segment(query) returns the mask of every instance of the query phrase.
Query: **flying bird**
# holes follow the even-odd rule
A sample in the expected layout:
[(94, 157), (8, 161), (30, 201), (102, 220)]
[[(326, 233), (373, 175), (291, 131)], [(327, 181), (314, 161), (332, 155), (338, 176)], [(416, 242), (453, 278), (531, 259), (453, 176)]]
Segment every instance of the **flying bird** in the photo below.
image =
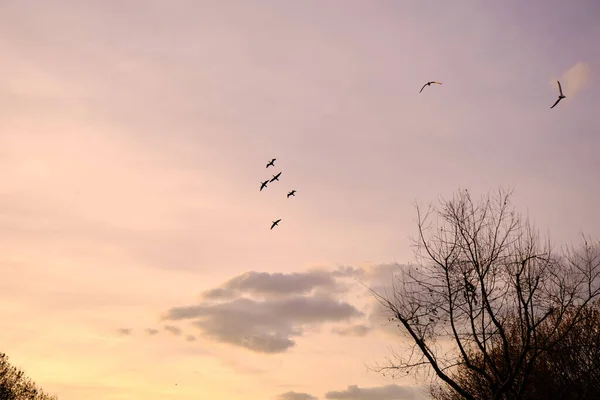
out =
[(272, 230), (274, 227), (278, 225), (278, 223), (282, 220), (280, 219), (279, 219), (275, 221), (274, 220), (270, 229)]
[(279, 174), (273, 175), (273, 178), (269, 181), (272, 182), (276, 180), (279, 181), (279, 179), (278, 179), (282, 172), (277, 173)]
[(274, 166), (274, 162), (276, 161), (276, 158), (275, 158), (270, 161), (269, 162), (266, 166), (267, 169), (270, 166)]
[(260, 191), (264, 190), (262, 189), (268, 186), (267, 185), (269, 182), (269, 180), (265, 180), (267, 181), (261, 182), (261, 184)]
[(431, 81), (429, 82), (425, 84), (424, 84), (419, 93), (421, 93), (426, 86), (430, 86), (432, 84), (439, 84), (441, 85), (442, 83), (434, 81)]
[(289, 196), (293, 196), (295, 197), (296, 190), (294, 190), (290, 191), (287, 195), (287, 198), (291, 197)]
[(555, 107), (560, 101), (562, 99), (567, 97), (563, 95), (562, 88), (560, 82), (557, 80), (558, 85), (560, 94), (557, 100), (550, 108), (551, 109)]

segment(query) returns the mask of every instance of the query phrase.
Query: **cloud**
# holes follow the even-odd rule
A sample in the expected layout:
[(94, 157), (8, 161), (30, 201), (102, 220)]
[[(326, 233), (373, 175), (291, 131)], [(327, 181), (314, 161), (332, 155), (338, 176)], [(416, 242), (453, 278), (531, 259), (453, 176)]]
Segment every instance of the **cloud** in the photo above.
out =
[[(563, 74), (560, 79), (564, 94), (568, 97), (573, 97), (583, 88), (590, 78), (592, 70), (590, 64), (583, 62), (577, 62)], [(558, 90), (556, 82), (557, 79), (553, 78), (549, 83), (557, 90)]]
[(340, 400), (408, 400), (424, 398), (422, 393), (422, 389), (415, 387), (410, 387), (395, 385), (393, 384), (384, 386), (367, 388), (360, 388), (356, 385), (352, 385), (343, 391), (330, 391), (325, 394), (325, 399)]
[(341, 336), (357, 336), (361, 337), (366, 335), (371, 329), (371, 328), (367, 326), (362, 324), (358, 324), (347, 328), (333, 328), (332, 331), (334, 333)]
[(181, 335), (182, 331), (181, 329), (175, 326), (171, 325), (165, 325), (164, 328), (164, 330), (172, 334), (177, 336)]
[(276, 400), (317, 400), (317, 397), (314, 396), (307, 393), (302, 393), (290, 391), (285, 393), (279, 394), (276, 398)]
[(306, 328), (310, 328), (326, 322), (339, 322), (362, 316), (362, 312), (349, 303), (336, 299), (334, 295), (347, 290), (347, 285), (339, 280), (357, 273), (359, 270), (349, 267), (330, 271), (322, 270), (313, 270), (302, 273), (262, 273), (251, 271), (232, 278), (219, 287), (203, 292), (200, 304), (178, 307), (173, 307), (166, 312), (162, 319), (171, 321), (184, 320), (192, 320), (192, 324), (201, 330), (203, 334), (214, 340), (245, 348), (260, 353), (279, 353), (284, 352), (295, 345), (294, 337), (302, 336)]
[[(221, 285), (203, 292), (197, 304), (172, 307), (163, 314), (163, 320), (170, 321), (188, 320), (207, 337), (216, 341), (247, 349), (259, 353), (271, 354), (285, 352), (296, 345), (294, 338), (302, 336), (307, 332), (325, 323), (350, 322), (369, 313), (368, 321), (332, 328), (331, 332), (341, 336), (364, 336), (374, 329), (386, 329), (383, 311), (367, 288), (351, 280), (356, 278), (380, 293), (389, 286), (393, 276), (401, 270), (397, 264), (381, 264), (361, 268), (345, 266), (330, 270), (311, 270), (300, 273), (271, 273), (251, 271), (231, 278)], [(338, 294), (347, 292), (353, 285), (359, 286), (363, 294), (356, 297), (368, 302), (364, 312), (342, 299)], [(182, 330), (176, 328), (179, 335)], [(392, 331), (397, 336), (397, 329)]]
[(589, 79), (591, 74), (591, 70), (590, 65), (584, 62), (579, 62), (574, 65), (566, 72), (563, 75), (563, 80), (564, 80), (566, 89), (565, 94), (567, 96), (573, 97), (583, 88)]
[(121, 328), (119, 329), (118, 330), (118, 334), (121, 336), (127, 336), (131, 335), (132, 331), (131, 329), (127, 328)]
[(187, 341), (191, 342), (196, 341), (196, 337), (192, 335), (187, 335), (186, 337), (186, 341)]
[(147, 328), (145, 331), (148, 335), (152, 336), (157, 334), (159, 331), (159, 330), (151, 328)]
[(330, 321), (335, 322), (363, 315), (354, 306), (328, 297), (307, 297), (297, 296), (291, 298), (271, 299), (259, 301), (245, 298), (240, 298), (227, 302), (215, 304), (203, 304), (192, 306), (171, 308), (163, 318), (170, 320), (193, 319), (196, 327), (200, 328), (205, 335), (219, 341), (247, 348), (255, 352), (268, 353), (282, 353), (296, 344), (290, 337), (301, 336), (305, 325), (317, 324)]
[(307, 294), (317, 288), (328, 288), (332, 289), (336, 287), (336, 282), (332, 273), (325, 271), (311, 271), (304, 273), (293, 273), (289, 274), (279, 273), (263, 273), (251, 271), (235, 277), (226, 282), (220, 287), (204, 292), (202, 298), (207, 299), (216, 300), (233, 298), (242, 293), (246, 293), (266, 297), (286, 296), (296, 294)]

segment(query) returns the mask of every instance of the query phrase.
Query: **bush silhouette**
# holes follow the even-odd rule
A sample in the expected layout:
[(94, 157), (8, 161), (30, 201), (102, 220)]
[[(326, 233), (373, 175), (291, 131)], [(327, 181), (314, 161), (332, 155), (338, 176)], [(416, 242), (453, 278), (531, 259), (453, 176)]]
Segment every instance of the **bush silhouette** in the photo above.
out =
[(0, 353), (0, 400), (57, 400), (56, 396), (51, 396), (43, 392), (31, 379), (27, 377), (23, 371), (10, 364), (5, 353)]

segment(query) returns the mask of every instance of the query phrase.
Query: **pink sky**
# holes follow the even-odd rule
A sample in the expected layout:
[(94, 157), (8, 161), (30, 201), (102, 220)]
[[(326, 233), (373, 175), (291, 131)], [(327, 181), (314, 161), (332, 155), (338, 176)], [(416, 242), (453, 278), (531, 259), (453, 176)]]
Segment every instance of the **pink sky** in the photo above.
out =
[[(366, 399), (418, 399), (414, 377), (394, 381), (367, 370), (401, 340), (373, 311), (373, 301), (352, 278), (332, 274), (342, 266), (357, 268), (366, 283), (381, 286), (389, 275), (388, 263), (413, 261), (409, 238), (416, 233), (414, 202), (430, 203), (463, 187), (478, 196), (501, 186), (515, 188), (514, 203), (558, 244), (575, 241), (580, 232), (600, 237), (600, 123), (598, 119), (600, 8), (594, 0), (507, 2), (377, 1), (146, 1), (7, 0), (0, 3), (0, 271), (0, 348), (35, 381), (62, 400), (171, 399), (257, 400)], [(560, 78), (567, 98), (550, 111), (557, 96), (555, 80)], [(281, 179), (259, 193), (260, 182), (281, 171)], [(208, 299), (200, 295), (220, 287), (230, 296)], [(443, 82), (418, 93), (422, 84), (430, 80)], [(268, 160), (276, 157), (276, 168), (264, 169)], [(283, 221), (271, 232), (270, 223), (280, 217)], [(295, 198), (284, 197), (290, 189), (298, 190)]]

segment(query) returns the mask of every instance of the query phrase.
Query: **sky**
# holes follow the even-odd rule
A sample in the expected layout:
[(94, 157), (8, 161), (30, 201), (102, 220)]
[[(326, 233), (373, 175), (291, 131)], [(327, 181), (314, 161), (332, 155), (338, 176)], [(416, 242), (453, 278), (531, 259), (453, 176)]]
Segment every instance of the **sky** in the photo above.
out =
[[(596, 0), (462, 1), (257, 0), (253, 1), (139, 0), (85, 2), (73, 0), (1, 0), (0, 13), (0, 349), (47, 391), (63, 400), (186, 399), (303, 400), (390, 400), (423, 398), (423, 381), (411, 376), (393, 380), (369, 369), (404, 343), (400, 333), (387, 326), (363, 283), (383, 289), (396, 265), (415, 261), (410, 237), (416, 235), (415, 204), (430, 204), (465, 188), (478, 197), (501, 187), (514, 189), (512, 202), (558, 245), (576, 243), (580, 233), (600, 238), (600, 123), (596, 115), (600, 109), (600, 5)], [(558, 93), (556, 78), (561, 80), (566, 98), (550, 111)], [(260, 192), (260, 182), (279, 172), (281, 177)], [(430, 79), (443, 83), (418, 92)], [(275, 157), (275, 167), (265, 167)]]

